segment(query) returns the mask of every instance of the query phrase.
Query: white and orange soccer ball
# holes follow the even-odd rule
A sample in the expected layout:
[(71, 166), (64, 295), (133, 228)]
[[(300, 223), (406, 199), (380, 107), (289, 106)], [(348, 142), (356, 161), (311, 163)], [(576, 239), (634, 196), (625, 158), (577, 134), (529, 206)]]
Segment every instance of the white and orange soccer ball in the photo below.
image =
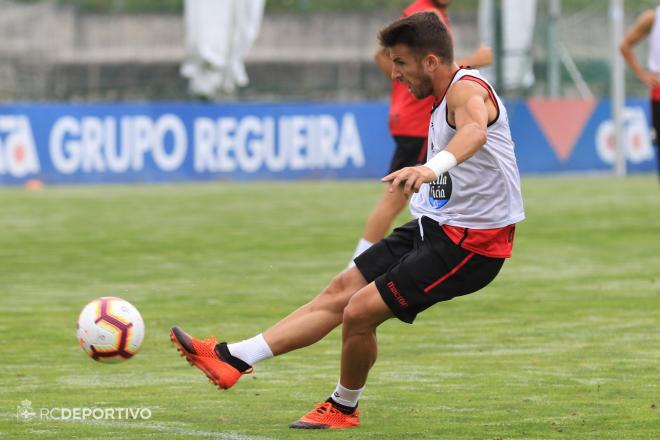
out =
[(139, 312), (132, 304), (118, 297), (101, 297), (86, 305), (79, 316), (77, 327), (77, 334), (81, 347), (94, 360), (107, 363), (116, 363), (124, 361), (135, 355), (139, 350), (143, 342), (145, 331), (144, 322)]

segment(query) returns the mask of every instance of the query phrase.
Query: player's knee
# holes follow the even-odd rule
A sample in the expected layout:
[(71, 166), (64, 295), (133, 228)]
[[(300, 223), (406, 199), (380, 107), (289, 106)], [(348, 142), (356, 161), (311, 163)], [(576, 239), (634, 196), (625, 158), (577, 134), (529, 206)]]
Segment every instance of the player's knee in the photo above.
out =
[(365, 331), (371, 331), (371, 316), (367, 307), (360, 301), (349, 301), (343, 312), (343, 319), (342, 321), (344, 326), (349, 328), (354, 331), (364, 330)]
[(382, 204), (384, 208), (392, 213), (397, 213), (404, 209), (407, 204), (408, 200), (405, 195), (401, 192), (397, 192), (385, 195), (383, 199)]
[(326, 288), (321, 293), (315, 305), (322, 308), (331, 310), (341, 312), (346, 305), (350, 297), (347, 291), (349, 285), (345, 273), (341, 273), (333, 278)]
[(324, 291), (325, 294), (331, 297), (341, 296), (345, 292), (347, 285), (346, 275), (342, 272), (333, 278), (329, 284)]

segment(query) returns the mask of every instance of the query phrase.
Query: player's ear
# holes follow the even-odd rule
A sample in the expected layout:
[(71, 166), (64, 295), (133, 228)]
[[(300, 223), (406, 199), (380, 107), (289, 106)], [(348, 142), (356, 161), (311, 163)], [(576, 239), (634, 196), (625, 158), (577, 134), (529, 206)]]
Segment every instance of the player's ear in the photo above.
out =
[(436, 70), (442, 63), (442, 59), (438, 56), (434, 54), (430, 53), (425, 56), (423, 60), (423, 64), (426, 70), (430, 72), (432, 72)]

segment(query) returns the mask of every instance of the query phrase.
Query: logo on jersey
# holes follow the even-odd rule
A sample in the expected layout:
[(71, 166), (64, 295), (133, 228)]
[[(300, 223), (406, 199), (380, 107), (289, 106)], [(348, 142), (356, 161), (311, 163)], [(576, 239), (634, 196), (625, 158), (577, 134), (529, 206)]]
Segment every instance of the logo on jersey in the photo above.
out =
[(439, 209), (445, 206), (448, 202), (452, 193), (452, 182), (451, 177), (448, 172), (446, 172), (439, 176), (437, 180), (429, 184), (429, 204), (434, 208)]

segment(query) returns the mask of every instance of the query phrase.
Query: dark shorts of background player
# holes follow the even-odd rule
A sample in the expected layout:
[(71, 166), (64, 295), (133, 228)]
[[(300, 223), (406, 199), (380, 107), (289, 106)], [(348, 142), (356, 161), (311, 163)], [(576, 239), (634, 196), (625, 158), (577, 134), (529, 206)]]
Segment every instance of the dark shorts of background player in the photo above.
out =
[(656, 100), (651, 100), (652, 123), (654, 130), (654, 143), (656, 148), (656, 152), (658, 169), (658, 174), (660, 177), (660, 101)]
[(423, 240), (420, 231), (418, 220), (413, 220), (394, 230), (391, 235), (377, 243), (359, 256), (353, 261), (368, 282), (374, 281), (384, 301), (398, 318), (407, 323), (412, 323), (416, 315), (434, 304), (477, 291), (489, 284), (499, 272), (504, 262), (504, 258), (492, 258), (473, 253), (458, 246), (449, 239), (436, 221), (422, 216)]
[(394, 153), (390, 164), (390, 168), (388, 174), (408, 166), (415, 166), (426, 161), (427, 137), (393, 136), (396, 145)]

